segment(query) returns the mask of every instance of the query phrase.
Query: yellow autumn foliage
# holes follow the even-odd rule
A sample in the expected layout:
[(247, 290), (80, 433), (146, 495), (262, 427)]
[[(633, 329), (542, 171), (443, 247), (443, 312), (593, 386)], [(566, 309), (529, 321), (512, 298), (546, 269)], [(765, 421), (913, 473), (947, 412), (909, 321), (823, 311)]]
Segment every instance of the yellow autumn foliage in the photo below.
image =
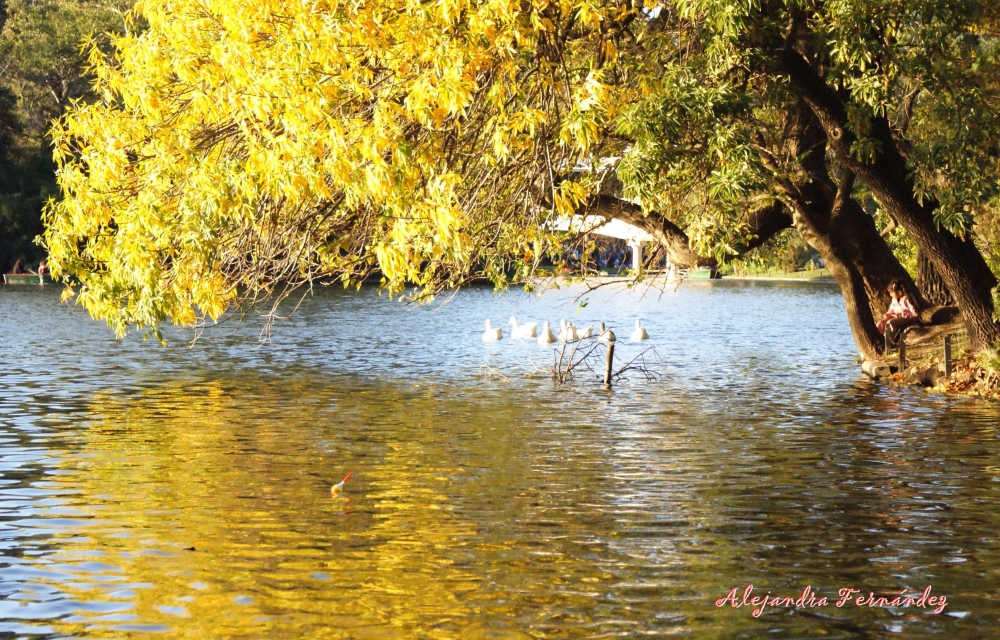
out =
[(93, 48), (91, 60), (99, 101), (75, 105), (52, 129), (62, 199), (48, 204), (44, 239), (55, 275), (65, 275), (80, 303), (123, 335), (130, 326), (153, 328), (165, 320), (187, 325), (219, 317), (234, 306), (272, 295), (289, 285), (334, 278), (348, 284), (378, 270), (391, 292), (412, 284), (424, 292), (460, 283), (474, 273), (500, 279), (518, 264), (509, 255), (537, 256), (552, 239), (545, 220), (573, 210), (589, 190), (585, 179), (564, 180), (597, 144), (614, 100), (588, 50), (608, 60), (615, 46), (601, 38), (607, 20), (599, 3), (552, 0), (352, 0), (139, 0), (131, 20), (137, 27), (115, 41), (110, 57)]

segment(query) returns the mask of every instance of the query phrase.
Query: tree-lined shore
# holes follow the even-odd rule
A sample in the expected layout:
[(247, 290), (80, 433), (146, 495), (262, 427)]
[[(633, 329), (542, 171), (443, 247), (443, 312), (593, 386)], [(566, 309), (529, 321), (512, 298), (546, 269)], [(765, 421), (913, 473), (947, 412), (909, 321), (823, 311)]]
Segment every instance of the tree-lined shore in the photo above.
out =
[(64, 0), (8, 0), (0, 4), (0, 268), (9, 269), (19, 257), (31, 266), (44, 258), (45, 250), (34, 241), (42, 232), (41, 212), (46, 201), (59, 196), (51, 143), (47, 136), (48, 129), (75, 101), (91, 99), (93, 95), (85, 45), (89, 40), (107, 50), (112, 35), (123, 32), (125, 14), (131, 6), (131, 2)]

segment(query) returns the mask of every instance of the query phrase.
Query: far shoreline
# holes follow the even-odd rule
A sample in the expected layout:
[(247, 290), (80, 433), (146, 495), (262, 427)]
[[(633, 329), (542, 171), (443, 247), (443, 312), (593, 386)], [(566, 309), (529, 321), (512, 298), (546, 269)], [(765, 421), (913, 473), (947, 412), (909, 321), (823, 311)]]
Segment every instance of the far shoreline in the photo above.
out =
[(726, 275), (716, 280), (729, 281), (767, 281), (790, 282), (802, 282), (836, 284), (836, 280), (831, 277), (800, 277), (778, 276), (742, 276)]

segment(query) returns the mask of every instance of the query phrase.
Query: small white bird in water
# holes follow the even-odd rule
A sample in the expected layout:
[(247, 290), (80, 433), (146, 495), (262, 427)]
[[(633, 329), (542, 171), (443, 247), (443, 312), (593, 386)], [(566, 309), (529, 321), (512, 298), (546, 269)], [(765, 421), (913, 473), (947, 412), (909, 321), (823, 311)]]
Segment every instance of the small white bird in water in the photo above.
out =
[(579, 339), (579, 336), (576, 327), (571, 323), (567, 323), (567, 341), (575, 341)]
[(545, 322), (542, 330), (537, 339), (538, 345), (545, 345), (550, 344), (556, 341), (556, 336), (552, 332), (550, 327), (549, 322)]
[(585, 329), (576, 329), (578, 339), (591, 338), (593, 334), (593, 324)]
[(529, 322), (522, 325), (518, 323), (515, 317), (512, 315), (508, 323), (512, 325), (511, 338), (514, 339), (531, 339), (536, 337), (537, 333), (537, 322)]
[(568, 342), (578, 340), (578, 335), (576, 329), (572, 324), (562, 319), (560, 322), (560, 327), (559, 340), (562, 342)]
[(645, 328), (641, 326), (641, 323), (639, 319), (637, 319), (635, 325), (635, 329), (630, 336), (630, 340), (634, 342), (638, 342), (646, 340), (650, 337), (649, 336)]
[(336, 497), (340, 496), (343, 492), (345, 484), (352, 475), (352, 472), (349, 472), (342, 481), (336, 484), (331, 487), (331, 496)]
[(616, 337), (614, 333), (610, 328), (606, 328), (604, 323), (600, 322), (599, 328), (598, 341), (606, 343), (612, 343), (616, 341)]
[(493, 327), (490, 320), (486, 318), (485, 325), (485, 330), (482, 336), (482, 342), (492, 342), (501, 340), (503, 336), (502, 329), (498, 327), (496, 328)]

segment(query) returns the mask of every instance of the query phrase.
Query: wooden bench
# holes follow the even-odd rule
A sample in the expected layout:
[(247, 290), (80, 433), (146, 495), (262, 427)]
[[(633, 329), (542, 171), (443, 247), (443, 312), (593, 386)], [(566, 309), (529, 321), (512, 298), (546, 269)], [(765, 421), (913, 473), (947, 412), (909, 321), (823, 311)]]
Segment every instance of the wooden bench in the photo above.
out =
[[(969, 345), (966, 328), (957, 307), (928, 307), (920, 313), (920, 324), (909, 325), (901, 333), (898, 340), (898, 371), (904, 371), (909, 363), (931, 364), (937, 362), (942, 363), (944, 376), (950, 375), (953, 356)], [(886, 360), (890, 360), (888, 346), (886, 352)]]

